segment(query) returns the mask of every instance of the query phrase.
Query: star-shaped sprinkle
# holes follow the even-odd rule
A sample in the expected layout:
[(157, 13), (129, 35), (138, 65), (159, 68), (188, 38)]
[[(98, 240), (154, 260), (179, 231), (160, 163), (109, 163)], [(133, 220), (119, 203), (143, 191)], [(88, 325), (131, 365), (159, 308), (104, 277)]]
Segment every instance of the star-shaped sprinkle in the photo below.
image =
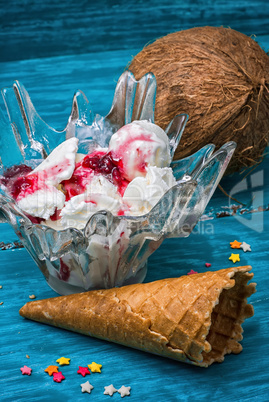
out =
[(211, 263), (205, 263), (205, 267), (209, 268), (210, 266), (211, 268)]
[(29, 367), (25, 365), (21, 368), (20, 369), (23, 375), (27, 375), (29, 376), (31, 375), (32, 369)]
[(54, 374), (52, 373), (57, 373), (58, 371), (58, 366), (51, 365), (47, 367), (44, 371), (46, 372), (51, 376)]
[(94, 362), (93, 362), (89, 365), (88, 366), (92, 373), (96, 372), (101, 373), (101, 371), (102, 365), (100, 364), (98, 364)]
[(121, 397), (124, 397), (130, 395), (130, 392), (131, 388), (129, 385), (128, 387), (122, 386), (119, 390), (118, 388), (118, 393), (122, 394), (121, 395)]
[(240, 260), (239, 254), (233, 254), (233, 252), (229, 258), (229, 260), (233, 261), (233, 263), (241, 261)]
[(230, 244), (231, 248), (235, 249), (239, 249), (242, 243), (243, 242), (239, 242), (236, 240), (232, 241), (234, 242), (230, 242)]
[(240, 247), (241, 247), (241, 250), (242, 248), (244, 252), (250, 251), (250, 252), (252, 251), (251, 248), (250, 244), (248, 244), (245, 242), (243, 242)]
[(58, 373), (53, 373), (53, 380), (58, 383), (59, 383), (66, 378), (62, 375), (62, 372), (56, 372)]
[(91, 393), (91, 391), (94, 387), (89, 383), (89, 381), (86, 382), (79, 385), (81, 385), (81, 389), (82, 393), (88, 392), (86, 393)]
[(116, 390), (118, 389), (114, 388), (113, 384), (111, 384), (108, 386), (103, 387), (105, 388), (104, 395), (108, 395), (113, 396), (114, 393), (118, 391)]
[(58, 364), (62, 366), (63, 365), (69, 365), (70, 363), (70, 358), (60, 357), (62, 358), (57, 359), (56, 361)]
[(78, 369), (77, 373), (82, 375), (84, 378), (87, 374), (91, 374), (87, 367), (83, 367), (79, 366), (79, 371)]
[(198, 272), (193, 270), (192, 268), (191, 271), (188, 272), (187, 275), (197, 274)]

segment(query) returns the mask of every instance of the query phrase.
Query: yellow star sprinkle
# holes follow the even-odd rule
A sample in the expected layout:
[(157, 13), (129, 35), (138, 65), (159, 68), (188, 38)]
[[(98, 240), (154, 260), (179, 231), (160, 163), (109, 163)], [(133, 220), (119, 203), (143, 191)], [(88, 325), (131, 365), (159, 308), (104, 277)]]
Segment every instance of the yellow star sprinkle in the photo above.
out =
[(229, 258), (229, 260), (233, 261), (233, 263), (241, 261), (240, 260), (239, 254), (233, 254), (233, 252)]
[(58, 373), (58, 366), (51, 365), (47, 367), (44, 371), (48, 373), (50, 376), (54, 374), (52, 373)]
[(230, 244), (231, 248), (235, 249), (239, 249), (242, 247), (240, 247), (242, 243), (243, 242), (239, 242), (236, 240), (232, 241), (234, 242), (230, 242)]
[(58, 365), (69, 365), (70, 363), (70, 358), (60, 357), (62, 358), (57, 359), (56, 362), (60, 364)]
[(88, 366), (92, 373), (96, 372), (101, 373), (101, 371), (102, 365), (100, 364), (98, 364), (94, 362), (93, 362), (89, 365)]

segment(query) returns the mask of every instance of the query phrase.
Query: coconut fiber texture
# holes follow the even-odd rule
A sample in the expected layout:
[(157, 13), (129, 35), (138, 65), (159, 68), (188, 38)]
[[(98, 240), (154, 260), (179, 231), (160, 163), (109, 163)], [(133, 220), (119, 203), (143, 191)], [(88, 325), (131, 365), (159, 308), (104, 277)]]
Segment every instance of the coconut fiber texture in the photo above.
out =
[(29, 302), (20, 309), (20, 314), (24, 317), (37, 321), (121, 344), (196, 365), (206, 367), (214, 362), (222, 362), (226, 353), (238, 353), (243, 349), (239, 342), (242, 338), (242, 329), (241, 325), (245, 319), (253, 315), (253, 307), (247, 303), (247, 299), (255, 290), (255, 283), (247, 284), (254, 274), (249, 274), (250, 266), (225, 269), (215, 272), (209, 272), (184, 276), (179, 278), (165, 279), (149, 283), (130, 285), (120, 288), (114, 288), (106, 290), (96, 290), (83, 293)]
[(134, 74), (136, 79), (140, 79), (146, 72), (151, 72), (155, 75), (157, 82), (157, 90), (155, 114), (155, 122), (164, 129), (174, 116), (183, 112), (189, 114), (189, 119), (177, 150), (173, 159), (181, 159), (195, 152), (203, 146), (210, 143), (215, 144), (217, 148), (229, 141), (234, 141), (238, 144), (237, 149), (229, 165), (227, 172), (232, 172), (244, 167), (248, 167), (260, 161), (269, 138), (269, 57), (253, 39), (239, 32), (228, 28), (206, 27), (200, 27), (173, 33), (159, 39), (144, 48), (141, 52), (136, 55), (128, 67)]

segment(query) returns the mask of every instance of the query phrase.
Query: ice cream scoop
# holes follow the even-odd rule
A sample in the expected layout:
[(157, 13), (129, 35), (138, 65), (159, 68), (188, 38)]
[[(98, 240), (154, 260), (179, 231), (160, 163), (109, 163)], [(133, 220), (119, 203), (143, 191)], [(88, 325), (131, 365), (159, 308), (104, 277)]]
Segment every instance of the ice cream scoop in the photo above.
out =
[(126, 189), (123, 197), (123, 201), (129, 206), (129, 211), (126, 212), (126, 214), (137, 215), (142, 215), (148, 213), (156, 204), (159, 200), (172, 186), (176, 185), (176, 181), (173, 175), (172, 169), (167, 167), (161, 168), (149, 166), (145, 177), (137, 177), (132, 180), (129, 184)]
[(146, 175), (148, 166), (165, 167), (170, 165), (171, 161), (170, 151), (168, 138), (165, 132), (158, 126), (146, 120), (134, 121), (131, 123), (120, 128), (110, 139), (108, 150), (116, 161), (117, 159), (120, 164), (120, 170), (125, 179), (131, 182), (134, 178)]
[(55, 148), (45, 160), (37, 167), (33, 170), (32, 174), (38, 173), (39, 175), (44, 173), (46, 184), (58, 185), (60, 183), (64, 180), (70, 179), (73, 173), (75, 167), (75, 163), (76, 155), (78, 148), (78, 138), (73, 137), (65, 141)]
[(17, 202), (19, 207), (29, 215), (43, 219), (47, 219), (54, 214), (56, 209), (61, 209), (65, 201), (65, 196), (57, 187), (62, 180), (70, 179), (74, 170), (78, 142), (78, 138), (72, 138), (58, 145), (52, 152), (39, 166), (29, 173), (25, 175), (18, 175), (14, 180), (10, 180), (8, 187), (10, 193)]
[(121, 198), (117, 191), (117, 189), (111, 182), (101, 175), (95, 175), (97, 176), (92, 176), (87, 185), (85, 192), (73, 197), (65, 203), (65, 205), (60, 214), (61, 220), (61, 225), (64, 227), (74, 227), (78, 229), (83, 229), (90, 216), (100, 210), (108, 210), (117, 216), (123, 209)]
[(44, 187), (26, 195), (26, 196), (17, 201), (19, 207), (30, 216), (37, 217), (45, 220), (54, 215), (56, 209), (60, 209), (63, 208), (65, 202), (65, 198), (64, 194), (53, 186), (44, 186)]

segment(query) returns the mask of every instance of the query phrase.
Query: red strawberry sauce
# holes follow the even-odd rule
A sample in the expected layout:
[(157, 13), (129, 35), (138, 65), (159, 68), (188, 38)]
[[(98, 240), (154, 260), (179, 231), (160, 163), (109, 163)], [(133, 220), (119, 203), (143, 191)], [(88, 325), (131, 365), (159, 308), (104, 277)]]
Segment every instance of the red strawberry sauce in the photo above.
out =
[[(76, 165), (72, 176), (69, 180), (65, 180), (61, 182), (62, 189), (66, 197), (66, 201), (75, 196), (85, 192), (87, 186), (94, 175), (99, 174), (103, 176), (117, 187), (119, 193), (122, 197), (129, 182), (129, 181), (124, 178), (123, 171), (122, 161), (112, 156), (112, 152), (95, 151), (94, 152), (86, 156), (79, 162)], [(31, 174), (32, 168), (23, 164), (21, 165), (16, 165), (5, 171), (0, 183), (7, 186), (12, 197), (17, 200), (30, 194), (32, 194), (39, 189), (44, 189), (46, 186), (46, 182), (47, 172), (44, 171)], [(52, 220), (58, 220), (60, 217), (60, 211), (56, 210), (54, 215), (50, 216)], [(118, 215), (123, 215), (124, 211), (122, 210)], [(141, 171), (145, 168), (141, 166)]]
[(76, 164), (74, 172), (71, 178), (61, 183), (66, 196), (67, 201), (72, 197), (79, 194), (83, 193), (85, 191), (86, 187), (90, 180), (95, 174), (99, 174), (103, 176), (113, 184), (116, 186), (120, 195), (123, 195), (126, 188), (129, 183), (123, 176), (121, 166), (121, 160), (117, 160), (112, 157), (111, 153), (106, 153), (102, 151), (96, 151), (91, 154), (84, 157), (80, 162)]

